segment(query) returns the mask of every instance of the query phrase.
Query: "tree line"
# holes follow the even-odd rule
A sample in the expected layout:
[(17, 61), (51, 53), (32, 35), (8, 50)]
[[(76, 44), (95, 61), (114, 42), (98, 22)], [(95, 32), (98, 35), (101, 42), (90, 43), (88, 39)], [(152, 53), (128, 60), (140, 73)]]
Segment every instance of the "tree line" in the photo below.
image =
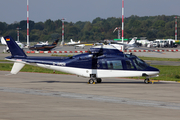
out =
[[(148, 40), (163, 39), (169, 39), (167, 38), (175, 39), (175, 18), (174, 20), (175, 15), (169, 16), (162, 15), (154, 16), (145, 16), (141, 17), (134, 15), (131, 16), (126, 18), (124, 18), (124, 37), (126, 38), (139, 37), (147, 37)], [(113, 33), (113, 30), (117, 27), (121, 27), (122, 23), (122, 18), (108, 17), (110, 18), (104, 19), (97, 17), (92, 22), (86, 21), (85, 22), (79, 21), (75, 23), (65, 21), (64, 26), (65, 24), (65, 34), (64, 39), (65, 37), (65, 42), (67, 42), (71, 39), (76, 40), (74, 41), (80, 40), (86, 42), (92, 41), (95, 42), (100, 40), (109, 39), (117, 39), (117, 31)], [(61, 41), (62, 33), (62, 22), (60, 19), (53, 21), (49, 19), (44, 22), (39, 22), (35, 23), (34, 21), (30, 20), (29, 22), (30, 42), (47, 41), (54, 41), (52, 40), (59, 38)], [(4, 22), (0, 22), (0, 34), (1, 36), (5, 36), (9, 35), (12, 36), (16, 41), (17, 37), (17, 29), (15, 28), (19, 27), (20, 29), (20, 39), (21, 43), (26, 41), (27, 33), (27, 21), (25, 20), (21, 20), (23, 21), (12, 23), (13, 24), (8, 24)], [(178, 39), (180, 36), (180, 32), (178, 29)], [(179, 30), (179, 26), (178, 24), (178, 28)]]

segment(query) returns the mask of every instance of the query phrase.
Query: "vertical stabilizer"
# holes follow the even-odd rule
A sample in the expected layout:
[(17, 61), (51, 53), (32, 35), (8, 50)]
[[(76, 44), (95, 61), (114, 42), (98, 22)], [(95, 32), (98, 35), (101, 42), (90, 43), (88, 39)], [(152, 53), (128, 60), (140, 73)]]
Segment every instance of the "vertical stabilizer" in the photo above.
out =
[(21, 57), (25, 58), (26, 56), (26, 54), (24, 52), (17, 44), (13, 39), (11, 36), (8, 36), (4, 37), (4, 38), (8, 46), (11, 53), (12, 57)]
[(56, 40), (51, 44), (53, 45), (57, 45), (59, 40), (58, 38), (57, 40)]
[(131, 38), (133, 39), (129, 42), (129, 45), (132, 45), (136, 43), (136, 39), (135, 38)]

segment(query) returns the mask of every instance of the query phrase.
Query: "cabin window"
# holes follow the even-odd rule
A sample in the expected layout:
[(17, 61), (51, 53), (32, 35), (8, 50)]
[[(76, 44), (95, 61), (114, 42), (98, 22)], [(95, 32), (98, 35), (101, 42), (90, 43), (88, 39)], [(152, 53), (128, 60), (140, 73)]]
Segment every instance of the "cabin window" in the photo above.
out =
[(122, 62), (120, 60), (117, 60), (113, 61), (107, 61), (108, 69), (123, 69)]
[(106, 62), (104, 61), (102, 61), (102, 68), (106, 68)]
[(134, 69), (134, 67), (131, 61), (130, 60), (126, 60), (126, 65), (127, 69)]

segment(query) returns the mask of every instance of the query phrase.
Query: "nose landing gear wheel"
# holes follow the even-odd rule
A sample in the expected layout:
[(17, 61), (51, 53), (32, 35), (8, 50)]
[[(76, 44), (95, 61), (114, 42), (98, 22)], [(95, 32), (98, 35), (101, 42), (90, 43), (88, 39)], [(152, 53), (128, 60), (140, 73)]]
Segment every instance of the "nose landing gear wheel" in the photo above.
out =
[(149, 78), (146, 78), (144, 81), (145, 84), (149, 84), (150, 82)]

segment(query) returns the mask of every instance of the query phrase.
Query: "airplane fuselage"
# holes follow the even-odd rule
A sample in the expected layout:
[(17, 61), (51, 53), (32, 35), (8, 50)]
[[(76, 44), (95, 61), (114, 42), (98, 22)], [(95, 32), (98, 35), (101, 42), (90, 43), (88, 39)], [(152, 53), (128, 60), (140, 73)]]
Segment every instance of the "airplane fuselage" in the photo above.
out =
[(40, 45), (38, 44), (33, 46), (28, 49), (33, 50), (41, 51), (39, 50), (44, 51), (49, 51), (57, 46), (59, 39), (55, 40), (51, 45)]
[(31, 50), (35, 50), (40, 51), (38, 50), (44, 51), (48, 51), (56, 47), (55, 45), (33, 45), (35, 46), (28, 48)]

